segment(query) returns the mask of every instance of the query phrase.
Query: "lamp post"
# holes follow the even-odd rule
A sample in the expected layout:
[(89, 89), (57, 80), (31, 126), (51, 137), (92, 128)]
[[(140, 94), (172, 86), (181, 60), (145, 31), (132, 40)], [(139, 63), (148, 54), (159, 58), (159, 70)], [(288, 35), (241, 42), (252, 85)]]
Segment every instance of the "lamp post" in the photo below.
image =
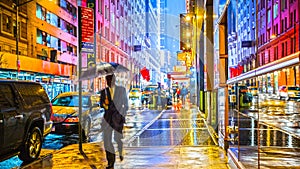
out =
[[(197, 14), (195, 13), (186, 13), (184, 14), (180, 14), (181, 21), (180, 25), (181, 27), (180, 34), (180, 38), (181, 44), (180, 49), (184, 52), (191, 52), (191, 56), (189, 55), (191, 57), (186, 57), (186, 67), (188, 72), (190, 72), (190, 93), (190, 99), (191, 103), (195, 104), (197, 103), (197, 99), (198, 89), (197, 80), (194, 79), (196, 75), (190, 71), (190, 69), (194, 63), (197, 71), (198, 61), (197, 62), (198, 44), (198, 37), (197, 26), (198, 28)], [(191, 42), (188, 40), (192, 39), (192, 41)]]
[(19, 7), (24, 5), (34, 0), (29, 0), (22, 3), (20, 3), (20, 0), (14, 0), (14, 2), (16, 6), (16, 58), (17, 56), (16, 64), (17, 70), (16, 79), (18, 79), (18, 75), (20, 70), (20, 66), (19, 51), (19, 46), (18, 48), (19, 42), (19, 23), (18, 25), (19, 19)]

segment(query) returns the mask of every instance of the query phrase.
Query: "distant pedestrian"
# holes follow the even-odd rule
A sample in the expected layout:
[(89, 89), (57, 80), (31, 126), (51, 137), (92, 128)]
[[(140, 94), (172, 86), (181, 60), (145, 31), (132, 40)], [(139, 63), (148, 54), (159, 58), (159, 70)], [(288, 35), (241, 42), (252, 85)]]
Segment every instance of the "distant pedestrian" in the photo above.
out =
[(181, 97), (182, 105), (183, 109), (185, 106), (186, 96), (188, 93), (188, 89), (183, 85), (180, 93)]
[(158, 83), (157, 94), (157, 106), (159, 109), (162, 105), (161, 96), (161, 83)]
[(114, 134), (114, 139), (118, 145), (119, 156), (121, 161), (123, 160), (123, 143), (121, 139), (123, 138), (123, 128), (125, 121), (125, 116), (127, 112), (128, 108), (128, 101), (126, 91), (127, 90), (123, 87), (115, 85), (116, 78), (115, 75), (107, 75), (106, 79), (108, 87), (102, 90), (101, 93), (100, 105), (105, 109), (104, 118), (101, 124), (101, 127), (103, 131), (103, 135), (104, 147), (106, 152), (106, 156), (108, 163), (107, 169), (113, 169), (115, 161), (115, 150), (112, 141), (112, 134)]
[(180, 91), (181, 92), (179, 88), (176, 89), (177, 102), (179, 102), (180, 95)]

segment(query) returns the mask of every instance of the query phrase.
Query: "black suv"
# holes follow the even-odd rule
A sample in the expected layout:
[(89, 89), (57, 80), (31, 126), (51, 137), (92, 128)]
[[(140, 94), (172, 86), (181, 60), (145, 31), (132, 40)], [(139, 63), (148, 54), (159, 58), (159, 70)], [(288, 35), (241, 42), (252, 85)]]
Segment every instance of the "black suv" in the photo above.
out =
[(38, 158), (41, 150), (43, 138), (51, 132), (52, 122), (50, 119), (52, 114), (52, 107), (47, 94), (44, 89), (39, 83), (23, 81), (4, 80), (0, 80), (0, 162), (17, 154), (22, 161), (26, 162), (30, 162)]

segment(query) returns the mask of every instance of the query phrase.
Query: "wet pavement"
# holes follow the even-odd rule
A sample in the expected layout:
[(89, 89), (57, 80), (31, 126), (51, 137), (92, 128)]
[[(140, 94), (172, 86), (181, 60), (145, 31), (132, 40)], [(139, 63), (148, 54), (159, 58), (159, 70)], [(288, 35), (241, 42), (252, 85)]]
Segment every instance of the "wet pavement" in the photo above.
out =
[[(230, 168), (227, 161), (226, 153), (212, 141), (206, 126), (198, 111), (194, 109), (178, 111), (168, 110), (159, 113), (157, 117), (152, 120), (139, 131), (137, 131), (133, 136), (131, 132), (125, 134), (124, 143), (124, 159), (121, 163), (118, 158), (114, 167), (125, 169), (138, 168), (169, 169), (193, 168), (197, 169), (202, 168), (214, 168), (219, 169), (226, 168)], [(59, 150), (55, 150), (51, 152), (42, 159), (23, 167), (24, 169), (43, 168), (51, 168), (55, 169), (62, 168), (67, 169), (71, 168), (84, 169), (90, 168), (95, 169), (100, 169), (105, 168), (107, 163), (105, 157), (105, 152), (103, 148), (103, 142), (83, 143), (83, 153), (79, 152), (77, 144), (70, 145)]]

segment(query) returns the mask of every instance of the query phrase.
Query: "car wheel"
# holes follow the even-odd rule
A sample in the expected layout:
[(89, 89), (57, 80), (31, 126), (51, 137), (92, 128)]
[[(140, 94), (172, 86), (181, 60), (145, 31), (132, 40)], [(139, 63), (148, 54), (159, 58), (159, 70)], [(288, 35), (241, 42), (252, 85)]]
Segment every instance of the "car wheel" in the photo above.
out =
[(91, 127), (91, 121), (89, 118), (84, 125), (85, 125), (82, 129), (82, 136), (83, 142), (89, 142), (90, 140), (89, 135)]
[(38, 158), (41, 150), (42, 144), (42, 134), (39, 128), (37, 127), (35, 127), (31, 129), (27, 136), (23, 146), (22, 145), (21, 150), (19, 156), (20, 159), (25, 162), (29, 162), (33, 161)]

